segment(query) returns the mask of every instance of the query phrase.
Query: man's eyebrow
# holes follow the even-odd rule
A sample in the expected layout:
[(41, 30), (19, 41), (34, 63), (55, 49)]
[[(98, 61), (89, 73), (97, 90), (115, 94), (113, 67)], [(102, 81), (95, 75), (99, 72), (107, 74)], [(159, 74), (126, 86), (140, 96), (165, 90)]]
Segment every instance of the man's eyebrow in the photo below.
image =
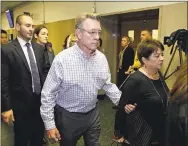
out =
[(102, 29), (91, 29), (92, 31), (95, 30), (102, 31)]

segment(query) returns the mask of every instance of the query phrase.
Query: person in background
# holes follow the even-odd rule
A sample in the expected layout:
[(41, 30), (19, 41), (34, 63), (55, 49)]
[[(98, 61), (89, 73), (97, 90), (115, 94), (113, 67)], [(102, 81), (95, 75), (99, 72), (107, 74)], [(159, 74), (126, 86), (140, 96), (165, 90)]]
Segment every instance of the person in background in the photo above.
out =
[[(8, 142), (8, 141), (13, 142), (14, 142), (14, 135), (13, 126), (12, 122), (9, 122), (8, 125), (1, 119), (1, 144), (4, 144)], [(7, 61), (4, 53), (1, 48), (1, 68), (2, 72), (1, 74), (1, 78), (6, 78), (6, 77), (8, 74), (8, 69), (6, 65)], [(1, 47), (2, 47), (8, 43), (7, 31), (6, 33), (6, 31), (1, 29), (1, 40), (0, 38)], [(6, 109), (6, 105), (4, 105), (4, 102), (1, 97), (1, 113), (3, 113)], [(5, 94), (2, 92), (5, 90), (1, 90), (1, 94)]]
[(121, 50), (119, 54), (119, 61), (118, 72), (117, 70), (118, 74), (118, 81), (117, 85), (120, 86), (124, 81), (127, 77), (128, 75), (124, 73), (129, 69), (129, 66), (133, 65), (134, 59), (134, 52), (133, 48), (132, 48), (129, 46), (131, 42), (129, 38), (130, 37), (124, 36), (123, 35), (121, 42), (122, 49)]
[(30, 146), (42, 146), (43, 142), (44, 130), (44, 124), (41, 118), (40, 111), (41, 100), (40, 95), (44, 80), (43, 73), (44, 63), (44, 48), (40, 45), (31, 41), (33, 34), (33, 21), (32, 17), (24, 14), (17, 16), (15, 27), (18, 33), (17, 38), (1, 48), (4, 55), (4, 61), (3, 65), (6, 70), (2, 72), (1, 81), (1, 99), (3, 107), (2, 113), (1, 113), (3, 121), (8, 124), (13, 120), (14, 126), (14, 146), (27, 146), (29, 142)]
[(5, 30), (1, 29), (1, 35), (0, 44), (3, 45), (8, 43), (8, 39), (7, 32)]
[(67, 35), (64, 41), (63, 48), (62, 50), (67, 49), (67, 42), (70, 35)]
[[(33, 39), (34, 38), (36, 42), (37, 43), (41, 45), (45, 48), (44, 51), (45, 64), (44, 65), (44, 73), (45, 79), (47, 75), (53, 61), (54, 57), (55, 57), (54, 52), (52, 48), (52, 43), (48, 42), (48, 31), (47, 27), (43, 25), (40, 25), (36, 27), (33, 34), (34, 35)], [(47, 140), (44, 136), (43, 140), (43, 144), (46, 144), (47, 142)]]
[(77, 40), (77, 39), (74, 33), (70, 34), (70, 35), (67, 41), (67, 48), (71, 47), (71, 46), (75, 45), (75, 44)]
[[(129, 68), (126, 73), (127, 74), (133, 73), (134, 71), (138, 70), (141, 66), (141, 64), (139, 60), (137, 55), (137, 51), (136, 51), (134, 59), (134, 64), (131, 66)], [(148, 40), (152, 39), (152, 35), (150, 31), (146, 29), (145, 29), (141, 31), (140, 36), (141, 42), (145, 40)]]
[(77, 39), (74, 33), (73, 33), (69, 35), (65, 38), (65, 39), (64, 43), (63, 48), (66, 49), (72, 46), (76, 43)]
[(121, 93), (115, 84), (111, 83), (111, 75), (109, 70), (109, 66), (106, 58), (104, 54), (97, 50), (97, 46), (99, 38), (101, 33), (100, 16), (95, 13), (85, 13), (76, 17), (75, 26), (75, 32), (77, 39), (76, 44), (69, 48), (59, 53), (55, 58), (49, 72), (42, 91), (41, 102), (42, 102), (41, 109), (41, 115), (45, 124), (45, 127), (47, 131), (48, 137), (56, 141), (60, 140), (60, 146), (75, 146), (80, 137), (83, 136), (85, 146), (99, 146), (100, 125), (98, 101), (97, 97), (99, 89), (104, 89), (108, 97), (117, 105), (120, 99)]
[[(138, 146), (149, 146), (150, 144), (154, 144), (164, 146), (165, 141), (164, 136), (165, 138), (165, 123), (167, 106), (168, 88), (164, 80), (162, 75), (159, 70), (161, 69), (164, 59), (163, 54), (164, 46), (159, 41), (155, 40), (146, 40), (141, 42), (138, 46), (137, 50), (138, 58), (142, 66), (137, 71), (130, 75), (122, 89), (122, 95), (119, 104), (120, 108), (119, 109), (123, 115), (122, 116), (126, 113), (126, 121), (120, 122), (119, 128), (122, 133), (124, 137), (131, 145)], [(124, 105), (128, 105), (131, 104), (136, 104), (136, 108), (131, 112), (130, 108)], [(119, 121), (123, 120), (120, 115)]]
[(33, 39), (34, 38), (36, 42), (37, 43), (41, 45), (45, 48), (44, 53), (45, 60), (44, 69), (45, 79), (46, 77), (48, 72), (51, 66), (53, 60), (55, 56), (54, 54), (54, 50), (52, 49), (52, 45), (49, 41), (48, 43), (48, 31), (47, 27), (43, 25), (40, 25), (36, 27), (33, 34), (34, 35)]
[(97, 48), (100, 52), (102, 44), (102, 39), (100, 37), (99, 39)]
[(52, 65), (53, 60), (55, 56), (53, 48), (52, 43), (48, 41), (46, 44), (46, 51), (48, 55), (50, 66)]
[(170, 93), (168, 106), (167, 119), (167, 145), (170, 146), (188, 146), (188, 59), (186, 58), (185, 62), (181, 65), (179, 71), (178, 70), (178, 75)]

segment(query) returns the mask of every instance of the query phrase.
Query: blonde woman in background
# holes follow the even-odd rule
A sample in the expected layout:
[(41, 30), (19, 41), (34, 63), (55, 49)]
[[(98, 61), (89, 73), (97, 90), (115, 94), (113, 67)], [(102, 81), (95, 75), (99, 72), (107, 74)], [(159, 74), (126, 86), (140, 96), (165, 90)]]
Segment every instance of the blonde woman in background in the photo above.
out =
[(66, 49), (72, 46), (76, 43), (77, 39), (74, 33), (73, 33), (69, 35), (65, 38), (64, 42), (63, 49)]

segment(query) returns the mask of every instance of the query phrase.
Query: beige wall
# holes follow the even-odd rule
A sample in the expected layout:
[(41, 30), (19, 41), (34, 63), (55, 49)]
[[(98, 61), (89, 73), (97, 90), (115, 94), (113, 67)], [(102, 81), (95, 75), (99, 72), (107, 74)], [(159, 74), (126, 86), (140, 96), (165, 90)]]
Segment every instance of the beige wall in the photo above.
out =
[(74, 33), (74, 29), (75, 21), (74, 19), (69, 19), (71, 20), (64, 20), (52, 23), (47, 23), (46, 26), (48, 28), (49, 34), (48, 33), (49, 37), (50, 38), (48, 38), (51, 43), (52, 41), (53, 47), (55, 54), (57, 54), (61, 51), (62, 51), (65, 38), (66, 38), (66, 36), (72, 33)]

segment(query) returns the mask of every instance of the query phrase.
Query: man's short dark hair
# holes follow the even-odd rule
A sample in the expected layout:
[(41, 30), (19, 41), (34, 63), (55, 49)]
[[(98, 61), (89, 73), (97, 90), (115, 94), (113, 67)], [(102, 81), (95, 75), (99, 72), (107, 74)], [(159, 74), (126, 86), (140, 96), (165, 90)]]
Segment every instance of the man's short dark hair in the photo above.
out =
[(102, 40), (103, 39), (99, 38), (100, 48), (102, 45)]
[(143, 31), (147, 31), (152, 37), (152, 31), (148, 30), (150, 29), (144, 28), (146, 29), (142, 29), (141, 32)]
[(21, 24), (21, 19), (23, 16), (27, 16), (33, 19), (31, 16), (32, 15), (24, 14), (20, 14), (22, 15), (18, 15), (16, 18), (16, 22), (17, 24)]
[(7, 32), (5, 30), (1, 29), (1, 35), (2, 33), (7, 34)]

